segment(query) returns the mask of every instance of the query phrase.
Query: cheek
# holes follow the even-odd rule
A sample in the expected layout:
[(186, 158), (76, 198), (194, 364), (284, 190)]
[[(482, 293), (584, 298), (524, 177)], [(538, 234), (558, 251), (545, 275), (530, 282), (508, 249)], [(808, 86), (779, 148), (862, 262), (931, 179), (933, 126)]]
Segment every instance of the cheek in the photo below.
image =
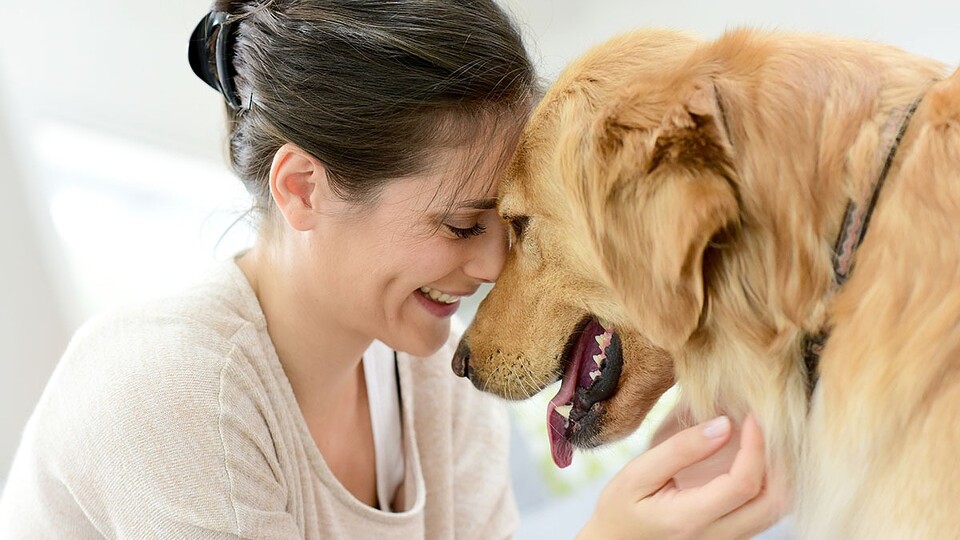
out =
[(461, 263), (463, 256), (463, 247), (457, 245), (458, 242), (443, 239), (420, 246), (404, 255), (402, 263), (398, 266), (406, 277), (402, 280), (412, 282), (414, 288), (437, 282), (454, 271)]

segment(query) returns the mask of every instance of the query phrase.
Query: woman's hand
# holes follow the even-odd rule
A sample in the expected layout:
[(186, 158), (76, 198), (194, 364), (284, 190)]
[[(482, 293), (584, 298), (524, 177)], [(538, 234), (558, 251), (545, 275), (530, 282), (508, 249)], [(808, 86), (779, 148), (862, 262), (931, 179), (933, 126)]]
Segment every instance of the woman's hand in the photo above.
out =
[(679, 487), (675, 477), (682, 472), (696, 471), (697, 465), (714, 455), (729, 442), (735, 448), (728, 417), (721, 417), (679, 432), (631, 461), (613, 478), (600, 495), (596, 510), (577, 540), (658, 539), (722, 539), (747, 538), (772, 526), (782, 515), (786, 508), (785, 488), (776, 475), (768, 475), (766, 469), (763, 437), (754, 419), (748, 416), (742, 427), (739, 449), (708, 482), (684, 482)]

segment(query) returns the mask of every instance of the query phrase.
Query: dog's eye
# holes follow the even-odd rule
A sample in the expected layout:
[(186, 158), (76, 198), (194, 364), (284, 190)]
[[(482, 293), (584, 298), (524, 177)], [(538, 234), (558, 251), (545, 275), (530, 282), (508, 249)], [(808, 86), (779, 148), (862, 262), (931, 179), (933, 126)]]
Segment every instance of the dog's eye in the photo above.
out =
[(508, 218), (515, 235), (518, 239), (521, 238), (528, 224), (529, 220), (529, 216), (515, 216)]

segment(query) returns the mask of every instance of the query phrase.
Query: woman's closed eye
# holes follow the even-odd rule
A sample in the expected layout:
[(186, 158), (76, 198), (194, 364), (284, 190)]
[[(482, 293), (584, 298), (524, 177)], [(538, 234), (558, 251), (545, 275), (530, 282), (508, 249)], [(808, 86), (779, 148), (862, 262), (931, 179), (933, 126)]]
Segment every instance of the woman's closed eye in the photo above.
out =
[(450, 225), (446, 225), (451, 232), (459, 238), (464, 239), (482, 235), (486, 230), (485, 226), (478, 222), (470, 228), (461, 228)]

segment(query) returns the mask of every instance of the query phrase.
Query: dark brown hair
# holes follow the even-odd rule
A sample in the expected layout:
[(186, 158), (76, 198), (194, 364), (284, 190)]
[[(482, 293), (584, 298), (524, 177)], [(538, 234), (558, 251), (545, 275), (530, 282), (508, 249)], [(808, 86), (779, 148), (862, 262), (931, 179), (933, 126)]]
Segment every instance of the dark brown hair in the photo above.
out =
[(256, 201), (259, 211), (270, 207), (268, 176), (274, 154), (285, 142), (292, 142), (324, 163), (334, 192), (343, 199), (360, 204), (372, 201), (387, 181), (425, 171), (433, 147), (458, 145), (491, 131), (479, 129), (489, 122), (507, 116), (521, 122), (536, 91), (536, 76), (517, 29), (493, 0), (299, 0), (215, 1), (214, 10), (229, 13), (235, 37), (232, 41), (233, 80), (242, 109), (228, 109), (230, 163)]

